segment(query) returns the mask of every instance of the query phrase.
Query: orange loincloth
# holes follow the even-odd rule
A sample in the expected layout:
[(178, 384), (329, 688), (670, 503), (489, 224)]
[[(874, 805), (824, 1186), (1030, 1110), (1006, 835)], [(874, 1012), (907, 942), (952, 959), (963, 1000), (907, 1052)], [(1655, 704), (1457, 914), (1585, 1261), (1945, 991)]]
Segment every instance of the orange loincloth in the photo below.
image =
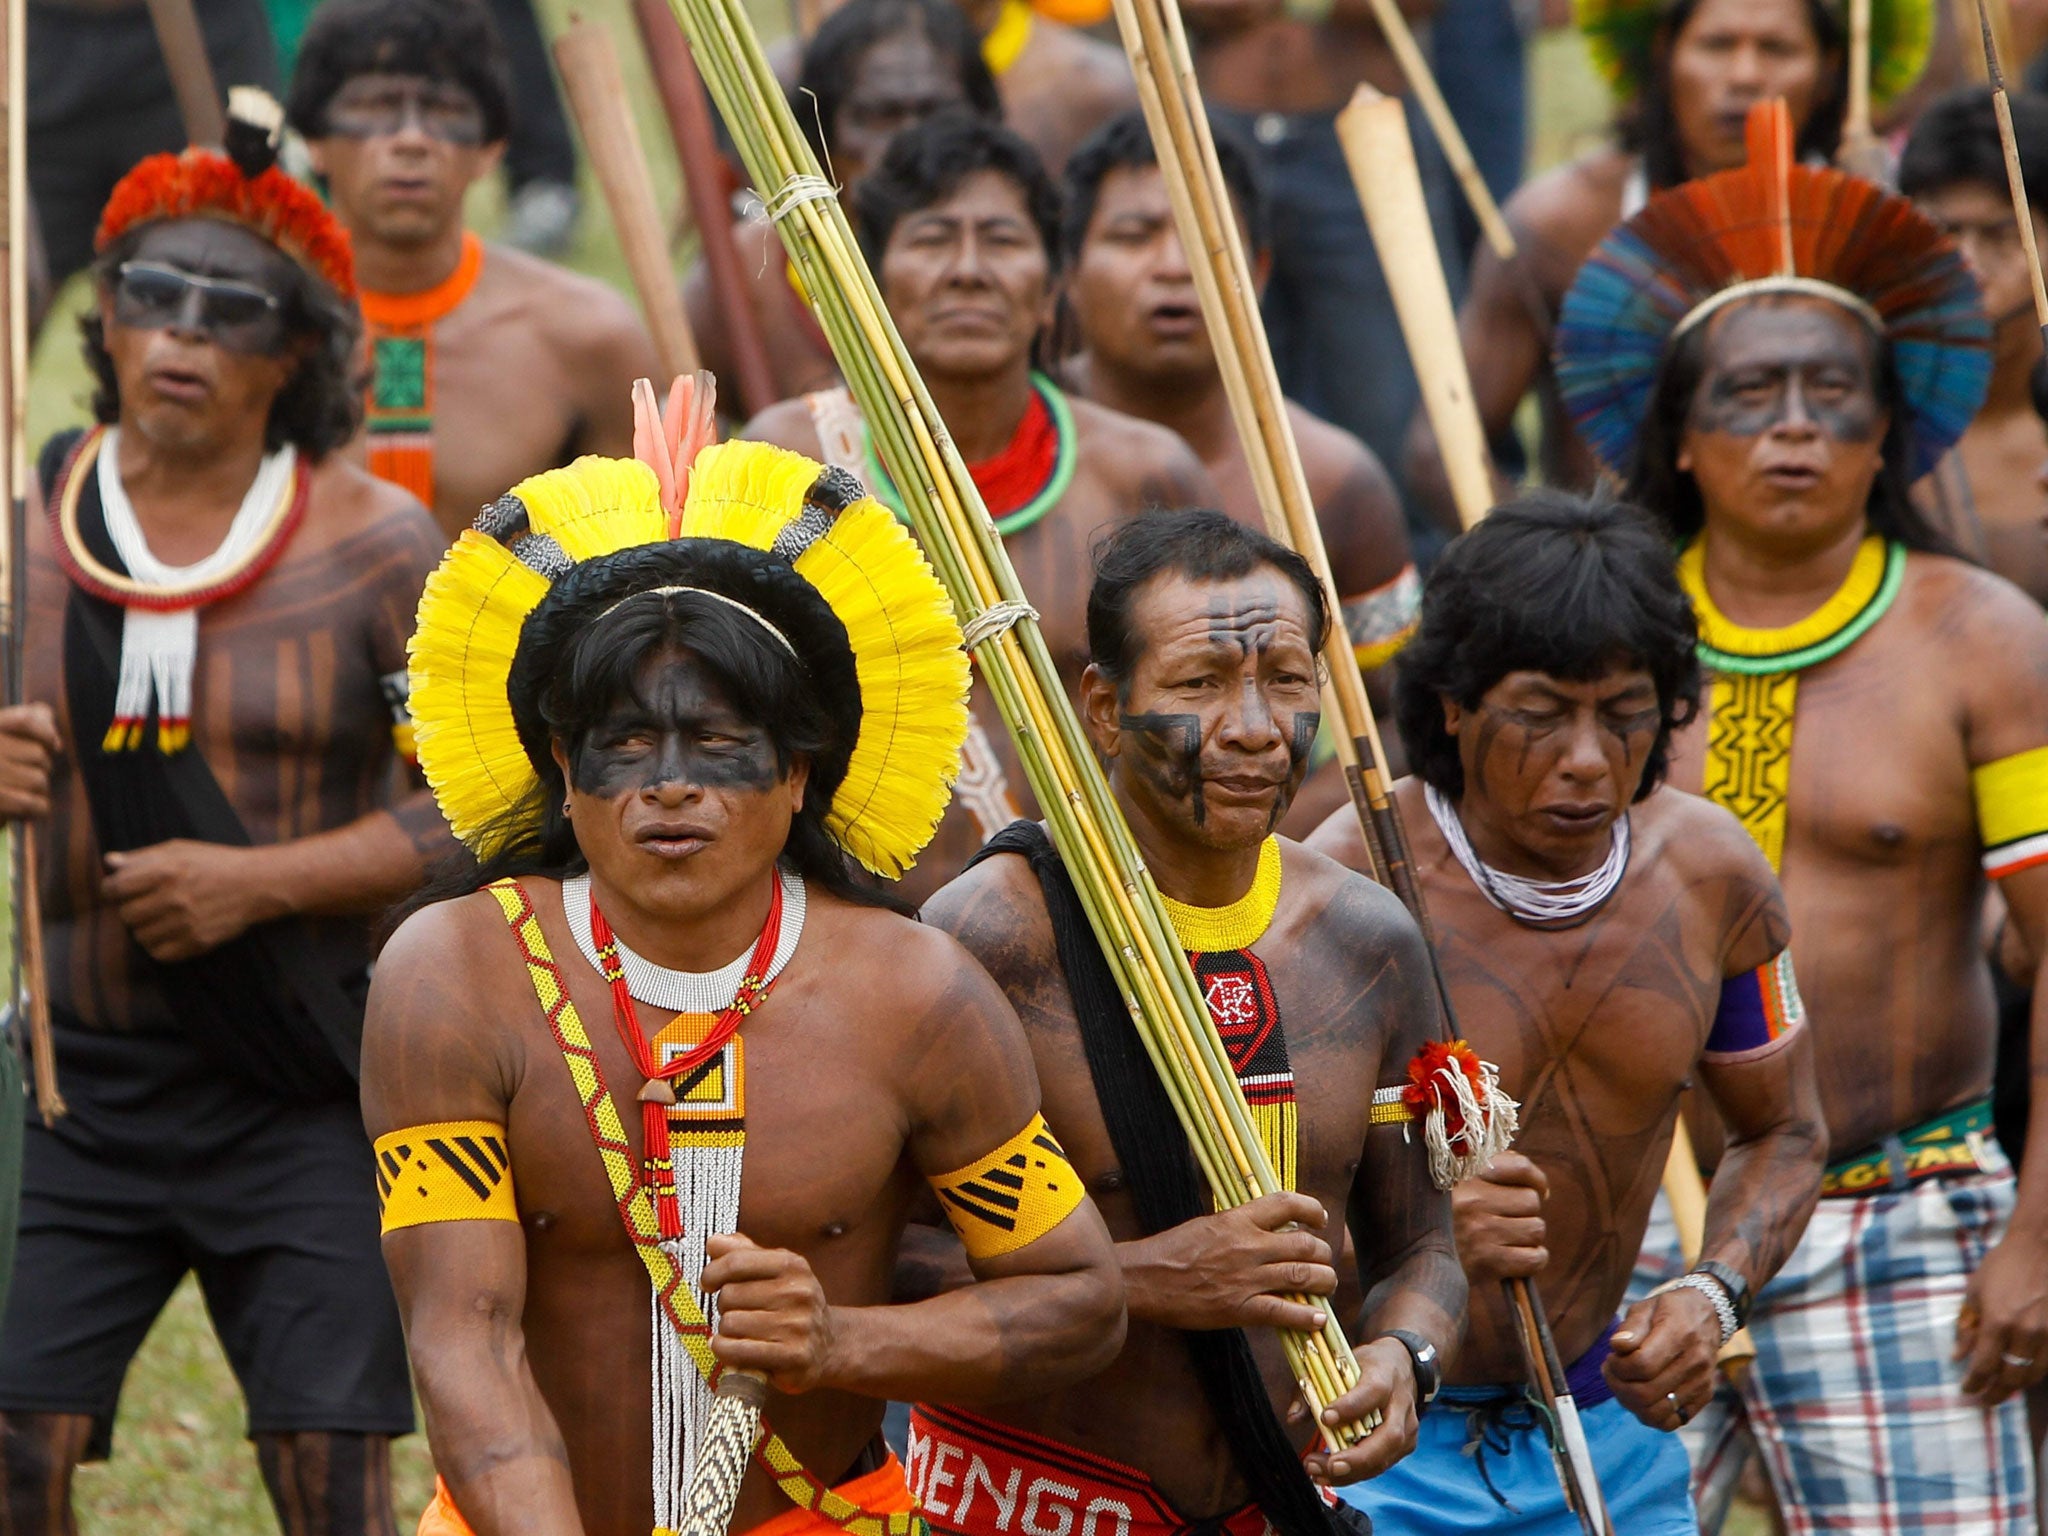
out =
[[(881, 1468), (838, 1486), (834, 1492), (868, 1512), (878, 1514), (906, 1513), (918, 1508), (908, 1486), (902, 1464), (892, 1453)], [(834, 1522), (808, 1510), (793, 1508), (735, 1536), (828, 1536), (841, 1530)], [(444, 1483), (437, 1478), (435, 1496), (421, 1517), (415, 1536), (474, 1536), (474, 1532), (459, 1513)]]

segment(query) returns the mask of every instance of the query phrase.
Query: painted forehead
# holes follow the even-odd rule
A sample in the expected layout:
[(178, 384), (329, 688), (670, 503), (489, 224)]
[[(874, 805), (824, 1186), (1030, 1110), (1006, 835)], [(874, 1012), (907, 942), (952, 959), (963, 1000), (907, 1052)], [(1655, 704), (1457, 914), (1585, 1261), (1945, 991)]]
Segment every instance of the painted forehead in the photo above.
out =
[(852, 77), (847, 100), (870, 104), (881, 102), (951, 102), (964, 100), (965, 91), (954, 66), (918, 27), (878, 38), (859, 54), (851, 66)]
[(1297, 585), (1274, 566), (1260, 566), (1238, 578), (1192, 579), (1178, 572), (1161, 573), (1141, 588), (1133, 613), (1137, 637), (1146, 649), (1227, 648), (1265, 650), (1279, 643), (1311, 648), (1309, 603)]
[(153, 223), (142, 231), (132, 259), (163, 263), (200, 275), (230, 278), (259, 283), (270, 292), (283, 296), (295, 285), (297, 268), (291, 259), (248, 228), (207, 217)]
[(1846, 363), (1867, 374), (1875, 363), (1877, 343), (1864, 322), (1848, 310), (1817, 297), (1768, 297), (1735, 304), (1708, 320), (1704, 344), (1704, 372), (1709, 375), (1739, 368), (1762, 367), (1791, 368)]

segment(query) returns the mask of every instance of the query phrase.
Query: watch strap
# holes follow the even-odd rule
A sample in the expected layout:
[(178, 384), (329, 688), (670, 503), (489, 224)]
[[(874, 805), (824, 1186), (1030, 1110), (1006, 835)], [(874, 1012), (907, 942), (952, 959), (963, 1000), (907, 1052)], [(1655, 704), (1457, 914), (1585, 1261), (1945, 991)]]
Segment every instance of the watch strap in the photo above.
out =
[(1388, 1329), (1376, 1335), (1374, 1339), (1391, 1338), (1401, 1343), (1410, 1355), (1415, 1375), (1418, 1407), (1427, 1407), (1435, 1400), (1442, 1387), (1441, 1355), (1433, 1343), (1415, 1332), (1404, 1329)]
[(1753, 1295), (1745, 1277), (1730, 1265), (1715, 1260), (1702, 1260), (1693, 1266), (1692, 1272), (1709, 1276), (1723, 1288), (1734, 1311), (1737, 1328), (1746, 1326), (1752, 1309)]

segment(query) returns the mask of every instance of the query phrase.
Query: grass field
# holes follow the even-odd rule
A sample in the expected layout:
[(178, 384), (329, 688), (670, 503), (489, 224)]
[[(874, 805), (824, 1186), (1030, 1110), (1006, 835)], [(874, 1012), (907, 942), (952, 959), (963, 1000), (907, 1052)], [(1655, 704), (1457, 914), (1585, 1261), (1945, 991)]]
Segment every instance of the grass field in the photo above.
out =
[[(276, 1529), (246, 1441), (239, 1396), (196, 1289), (189, 1281), (177, 1294), (144, 1345), (127, 1380), (111, 1461), (81, 1469), (75, 1489), (80, 1528), (89, 1536), (265, 1536)], [(1533, 158), (1537, 165), (1556, 164), (1597, 131), (1606, 100), (1574, 36), (1549, 36), (1538, 45)], [(81, 282), (64, 295), (64, 309), (46, 329), (37, 355), (30, 415), (32, 442), (86, 418), (87, 380), (69, 318), (87, 298)], [(611, 3), (589, 13), (611, 26), (625, 60), (628, 84), (664, 203), (673, 201), (677, 177), (625, 8)], [(423, 1437), (413, 1435), (395, 1449), (394, 1470), (401, 1530), (409, 1531), (432, 1490), (432, 1473)], [(626, 274), (594, 187), (587, 187), (588, 211), (572, 264), (626, 287)], [(487, 232), (496, 223), (498, 203), (495, 187), (476, 193), (475, 222)], [(566, 20), (566, 0), (541, 0), (544, 13), (554, 27)], [(1762, 1526), (1731, 1526), (1731, 1536), (1754, 1536)], [(764, 27), (772, 0), (762, 0)]]

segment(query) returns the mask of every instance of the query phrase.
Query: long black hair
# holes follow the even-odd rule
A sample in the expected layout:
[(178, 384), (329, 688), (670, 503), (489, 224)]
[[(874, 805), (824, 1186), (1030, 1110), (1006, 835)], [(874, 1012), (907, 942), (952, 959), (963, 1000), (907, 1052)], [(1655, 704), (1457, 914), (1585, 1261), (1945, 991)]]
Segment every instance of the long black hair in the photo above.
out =
[(1696, 656), (1697, 626), (1691, 603), (1677, 581), (1672, 544), (1641, 510), (1612, 500), (1540, 489), (1501, 506), (1448, 546), (1427, 579), (1418, 631), (1396, 659), (1396, 717), (1413, 769), (1428, 783), (1455, 800), (1464, 790), (1458, 743), (1445, 726), (1443, 698), (1470, 710), (1508, 673), (1526, 670), (1574, 681), (1596, 680), (1618, 664), (1639, 666), (1652, 676), (1662, 718), (1635, 799), (1648, 795), (1667, 774), (1671, 735), (1696, 712), (1702, 676)]
[[(1705, 372), (1707, 336), (1713, 321), (1694, 326), (1666, 351), (1652, 386), (1650, 401), (1624, 495), (1656, 518), (1679, 544), (1688, 541), (1704, 527), (1706, 510), (1695, 479), (1676, 467), (1689, 410)], [(1870, 530), (1918, 551), (1962, 557), (1954, 545), (1917, 506), (1910, 492), (1913, 456), (1908, 403), (1888, 339), (1872, 334), (1875, 393), (1888, 418), (1880, 470), (1869, 495), (1867, 514)], [(1767, 296), (1747, 302), (1773, 302)]]
[[(272, 403), (265, 431), (265, 451), (274, 452), (289, 444), (314, 463), (353, 439), (362, 421), (367, 374), (361, 359), (362, 318), (358, 307), (294, 261), (286, 261), (292, 275), (290, 290), (282, 295), (288, 337), (304, 344), (299, 366)], [(112, 426), (120, 419), (119, 384), (97, 307), (90, 307), (80, 322), (85, 358), (96, 384), (91, 404), (96, 421)], [(134, 255), (144, 236), (159, 220), (127, 230), (97, 257), (90, 271), (98, 292), (110, 292), (122, 264)]]
[[(1659, 21), (1640, 91), (1620, 111), (1615, 127), (1623, 149), (1643, 156), (1644, 170), (1652, 189), (1671, 187), (1688, 180), (1672, 97), (1669, 61), (1673, 45), (1702, 0), (1675, 0)], [(1833, 161), (1839, 147), (1846, 108), (1847, 35), (1842, 19), (1822, 0), (1800, 0), (1806, 20), (1822, 58), (1822, 72), (1813, 106), (1795, 144), (1795, 159)]]
[[(811, 771), (779, 863), (830, 894), (855, 902), (906, 910), (856, 867), (825, 828), (826, 811), (845, 774), (860, 719), (858, 686), (844, 629), (819, 596), (785, 564), (761, 552), (699, 539), (637, 547), (580, 564), (564, 575), (525, 623), (507, 687), (514, 718), (539, 781), (525, 803), (509, 810), (478, 840), (488, 851), (481, 862), (461, 858), (440, 870), (399, 916), (507, 878), (570, 878), (589, 868), (564, 807), (567, 781), (551, 750), (559, 742), (574, 775), (594, 730), (625, 701), (638, 700), (647, 669), (663, 658), (686, 652), (704, 666), (734, 712), (767, 733), (781, 775), (801, 759)], [(703, 591), (653, 591), (682, 582), (721, 591), (750, 591), (749, 607), (767, 611), (805, 661), (799, 661), (758, 622)]]

